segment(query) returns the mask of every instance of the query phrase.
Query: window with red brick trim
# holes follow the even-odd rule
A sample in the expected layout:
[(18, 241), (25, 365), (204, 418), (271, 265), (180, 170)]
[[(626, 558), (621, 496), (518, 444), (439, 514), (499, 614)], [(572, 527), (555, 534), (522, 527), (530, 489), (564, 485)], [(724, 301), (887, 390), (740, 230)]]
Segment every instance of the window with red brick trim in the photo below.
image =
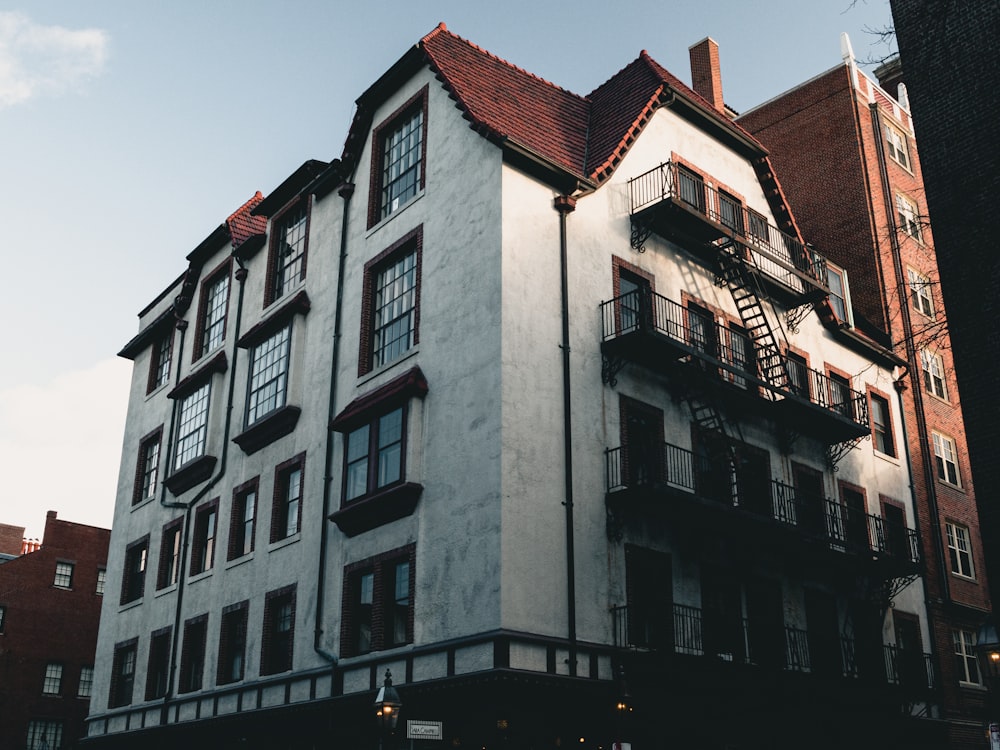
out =
[(311, 197), (307, 196), (292, 205), (272, 220), (272, 225), (267, 270), (267, 285), (265, 290), (264, 307), (268, 306), (298, 286), (306, 278), (308, 244), (311, 207)]
[(292, 669), (294, 638), (296, 587), (292, 585), (266, 593), (262, 637), (260, 675), (268, 675), (287, 671)]
[(149, 534), (129, 544), (126, 550), (120, 603), (124, 604), (141, 599), (144, 593), (145, 576), (149, 543)]
[(214, 564), (214, 555), (216, 543), (218, 515), (218, 497), (198, 508), (195, 513), (190, 571), (191, 575), (196, 575), (212, 568)]
[(271, 543), (296, 535), (300, 530), (303, 498), (305, 453), (300, 454), (276, 467), (272, 510), (270, 538)]
[(205, 662), (208, 613), (186, 620), (184, 626), (178, 692), (183, 693), (192, 692), (202, 688)]
[(244, 676), (245, 666), (245, 657), (249, 601), (244, 601), (225, 607), (222, 612), (216, 681), (218, 685), (228, 684), (242, 680)]
[(359, 376), (392, 362), (414, 347), (419, 341), (420, 284), (422, 252), (422, 227), (421, 225), (365, 264), (362, 299), (361, 348), (359, 355)]
[(895, 456), (895, 449), (890, 410), (888, 399), (875, 393), (870, 393), (870, 416), (874, 447), (880, 453), (890, 456)]
[(426, 172), (427, 118), (427, 98), (428, 88), (426, 85), (385, 120), (373, 129), (368, 221), (369, 228), (398, 210), (424, 189)]
[(145, 689), (145, 700), (151, 700), (161, 698), (166, 695), (168, 682), (172, 627), (168, 626), (157, 630), (151, 634)]
[(355, 655), (391, 648), (413, 642), (413, 612), (415, 545), (409, 545), (347, 566), (344, 575), (344, 596), (342, 608), (341, 652), (345, 655)]
[(183, 518), (177, 518), (164, 525), (162, 533), (157, 575), (156, 589), (160, 590), (177, 583), (180, 574), (181, 562), (181, 547), (183, 524)]
[(132, 701), (138, 642), (138, 637), (115, 644), (109, 693), (108, 708), (114, 708), (129, 705)]
[(162, 437), (162, 425), (141, 439), (137, 460), (132, 503), (134, 505), (154, 496), (158, 485), (160, 462), (160, 452)]
[(173, 335), (173, 329), (169, 328), (161, 337), (154, 341), (151, 350), (150, 367), (147, 385), (147, 393), (150, 393), (168, 382), (171, 370)]
[(231, 260), (228, 259), (206, 276), (202, 283), (193, 348), (193, 361), (218, 348), (224, 342), (226, 329), (231, 271)]
[(259, 481), (259, 477), (255, 477), (234, 489), (233, 496), (232, 510), (230, 516), (230, 529), (227, 556), (227, 560), (232, 560), (251, 553), (254, 549)]

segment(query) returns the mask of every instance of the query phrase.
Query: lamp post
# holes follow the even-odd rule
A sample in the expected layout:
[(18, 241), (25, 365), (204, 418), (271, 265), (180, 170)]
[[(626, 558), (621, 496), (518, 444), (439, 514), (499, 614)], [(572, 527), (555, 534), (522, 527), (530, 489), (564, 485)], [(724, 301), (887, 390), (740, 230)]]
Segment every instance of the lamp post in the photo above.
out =
[(625, 739), (627, 719), (633, 710), (631, 697), (626, 680), (624, 666), (620, 666), (618, 672), (618, 695), (615, 707), (616, 715), (616, 732), (617, 736), (614, 745), (614, 750), (625, 750)]
[(984, 622), (977, 633), (976, 656), (981, 674), (988, 689), (987, 708), (987, 731), (991, 750), (1000, 750), (1000, 726), (996, 713), (997, 693), (1000, 688), (1000, 634), (991, 614)]
[(387, 669), (385, 675), (383, 686), (379, 688), (374, 704), (375, 714), (379, 727), (379, 748), (382, 750), (385, 738), (392, 736), (396, 728), (402, 704), (399, 694), (392, 683), (391, 672)]

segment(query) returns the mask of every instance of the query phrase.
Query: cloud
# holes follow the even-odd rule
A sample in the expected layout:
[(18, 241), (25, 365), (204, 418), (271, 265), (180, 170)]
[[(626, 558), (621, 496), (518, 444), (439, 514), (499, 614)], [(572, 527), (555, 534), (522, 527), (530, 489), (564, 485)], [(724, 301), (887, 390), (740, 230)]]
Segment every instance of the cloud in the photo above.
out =
[(15, 105), (37, 96), (58, 94), (81, 85), (83, 81), (98, 75), (103, 71), (108, 56), (109, 38), (107, 32), (97, 29), (72, 30), (59, 26), (43, 26), (32, 21), (28, 16), (18, 12), (0, 12), (0, 108)]
[(41, 537), (47, 510), (56, 510), (60, 519), (97, 526), (110, 527), (113, 515), (132, 364), (121, 359), (108, 358), (87, 369), (62, 373), (48, 382), (17, 386), (0, 391), (0, 475), (4, 480), (0, 492), (0, 522), (26, 527), (28, 536)]

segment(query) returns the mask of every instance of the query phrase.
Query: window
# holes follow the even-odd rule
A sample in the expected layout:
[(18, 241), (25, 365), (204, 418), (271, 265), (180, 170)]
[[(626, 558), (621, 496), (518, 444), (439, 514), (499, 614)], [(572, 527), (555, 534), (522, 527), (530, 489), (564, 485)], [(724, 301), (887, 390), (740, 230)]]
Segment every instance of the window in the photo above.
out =
[(405, 407), (399, 407), (348, 433), (346, 437), (344, 479), (344, 501), (350, 501), (389, 486), (401, 480), (404, 474)]
[(914, 309), (927, 316), (934, 316), (934, 309), (932, 291), (932, 283), (929, 277), (920, 274), (912, 269), (908, 269), (908, 280), (911, 293), (911, 299)]
[(286, 399), (291, 327), (289, 324), (253, 348), (251, 354), (250, 379), (247, 415), (247, 426), (252, 425), (266, 415), (285, 405)]
[(419, 193), (425, 182), (424, 164), (426, 155), (426, 114), (426, 88), (375, 130), (373, 137), (373, 199), (377, 194), (378, 208), (370, 212), (369, 227), (387, 217), (404, 205)]
[(947, 399), (947, 390), (942, 356), (927, 349), (921, 349), (920, 354), (924, 386), (926, 391), (942, 399)]
[(114, 652), (108, 708), (113, 708), (128, 705), (132, 702), (133, 689), (138, 638), (116, 644)]
[(97, 577), (95, 594), (103, 595), (105, 591), (106, 579), (107, 572), (105, 568), (99, 568), (97, 572)]
[(847, 377), (834, 373), (830, 373), (829, 378), (829, 387), (830, 405), (833, 410), (850, 419), (853, 419), (853, 412), (852, 393), (850, 385), (850, 381)]
[(56, 565), (53, 585), (58, 588), (71, 589), (74, 569), (74, 564), (67, 562), (57, 562)]
[(120, 603), (124, 604), (143, 598), (145, 577), (149, 538), (149, 535), (129, 545), (126, 550)]
[(172, 329), (155, 341), (152, 346), (151, 353), (150, 368), (147, 385), (147, 395), (168, 382), (170, 376), (173, 336)]
[(0, 605), (0, 635), (4, 632), (5, 628), (6, 612), (6, 605)]
[(946, 525), (946, 533), (949, 555), (951, 573), (969, 578), (974, 578), (974, 574), (969, 529), (964, 526), (949, 522)]
[(39, 719), (29, 721), (28, 725), (26, 746), (26, 750), (57, 750), (62, 747), (63, 722), (55, 720), (45, 720)]
[(342, 627), (342, 650), (353, 655), (395, 647), (412, 642), (413, 635), (412, 600), (414, 580), (412, 568), (416, 549), (412, 546), (398, 550), (349, 566), (345, 571), (345, 608)]
[(218, 498), (196, 509), (194, 524), (192, 554), (190, 570), (191, 575), (195, 575), (211, 569), (214, 563), (214, 555), (217, 527), (218, 505)]
[(969, 630), (955, 629), (953, 635), (956, 669), (959, 678), (959, 682), (965, 684), (982, 685), (976, 655), (977, 638), (975, 633)]
[(173, 469), (178, 469), (190, 461), (203, 455), (206, 447), (208, 414), (209, 408), (211, 386), (210, 382), (203, 385), (182, 399), (180, 408), (176, 456)]
[(182, 651), (181, 649), (180, 682), (178, 692), (183, 693), (191, 692), (201, 689), (203, 681), (208, 614), (204, 614), (188, 620), (184, 623)]
[(258, 478), (254, 479), (235, 489), (230, 522), (230, 532), (227, 559), (232, 560), (248, 554), (254, 550), (255, 527), (258, 486)]
[(157, 577), (157, 591), (177, 583), (180, 574), (181, 560), (181, 545), (183, 518), (178, 518), (164, 525), (161, 540), (160, 553)]
[(244, 678), (247, 620), (249, 602), (245, 601), (240, 603), (228, 606), (223, 610), (221, 624), (217, 673), (217, 684), (221, 685), (236, 682)]
[(889, 403), (887, 399), (879, 395), (872, 393), (870, 397), (871, 403), (871, 420), (874, 444), (877, 451), (888, 456), (895, 456), (894, 439), (892, 431)]
[(161, 698), (166, 695), (168, 681), (172, 628), (168, 626), (152, 633), (151, 636), (146, 680), (145, 699), (150, 700)]
[(705, 187), (704, 182), (701, 176), (681, 166), (677, 166), (678, 192), (681, 200), (694, 208), (701, 213), (705, 213)]
[(830, 292), (829, 300), (835, 314), (840, 322), (851, 324), (852, 320), (850, 316), (848, 298), (846, 273), (828, 263), (827, 268), (827, 281)]
[(893, 159), (906, 169), (909, 169), (909, 162), (906, 137), (894, 128), (886, 124), (886, 133), (887, 149), (890, 156)]
[(956, 486), (960, 486), (957, 462), (957, 454), (955, 441), (951, 438), (932, 431), (932, 437), (938, 478), (942, 481)]
[(896, 200), (899, 225), (899, 229), (915, 239), (921, 240), (921, 230), (918, 218), (918, 211), (915, 203), (901, 194), (896, 194)]
[(303, 453), (279, 466), (276, 470), (271, 526), (270, 541), (275, 542), (294, 535), (300, 531), (301, 507), (303, 492), (303, 479), (305, 454)]
[(620, 269), (618, 275), (619, 296), (616, 312), (618, 316), (618, 334), (625, 334), (643, 329), (651, 323), (651, 313), (650, 304), (652, 297), (650, 280)]
[(294, 585), (267, 593), (265, 599), (260, 675), (268, 675), (290, 670), (292, 666), (296, 591)]
[(141, 440), (138, 457), (132, 502), (135, 505), (155, 495), (158, 479), (159, 462), (162, 428), (158, 428)]
[(63, 670), (63, 665), (59, 663), (48, 663), (46, 666), (42, 693), (50, 695), (56, 695), (60, 694), (62, 682)]
[(769, 246), (769, 225), (766, 217), (748, 208), (749, 226), (749, 230), (750, 238), (758, 245), (765, 246)]
[(309, 207), (308, 202), (304, 201), (275, 220), (272, 235), (271, 255), (269, 259), (271, 285), (266, 300), (267, 305), (280, 298), (306, 278), (306, 255), (308, 240), (308, 225)]
[(203, 282), (200, 302), (198, 324), (195, 341), (195, 360), (221, 346), (224, 340), (228, 306), (228, 298), (230, 279), (230, 264), (227, 260), (220, 270), (212, 275)]
[(719, 219), (722, 224), (741, 236), (744, 232), (744, 225), (742, 204), (739, 199), (720, 190), (718, 194), (720, 215)]
[(80, 673), (80, 677), (78, 685), (77, 697), (84, 698), (91, 698), (93, 688), (94, 666), (83, 666)]
[(792, 352), (788, 352), (786, 356), (786, 363), (789, 380), (789, 386), (792, 393), (805, 399), (810, 399), (810, 393), (809, 370), (807, 362), (805, 358)]

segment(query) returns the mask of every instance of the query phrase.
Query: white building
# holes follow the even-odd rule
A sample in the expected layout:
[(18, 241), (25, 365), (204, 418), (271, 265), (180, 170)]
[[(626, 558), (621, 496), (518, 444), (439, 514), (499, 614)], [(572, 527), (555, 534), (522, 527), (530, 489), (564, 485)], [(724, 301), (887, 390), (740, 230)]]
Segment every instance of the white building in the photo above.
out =
[(440, 736), (454, 746), (603, 747), (621, 738), (643, 746), (681, 738), (709, 747), (790, 746), (836, 717), (812, 745), (881, 742), (921, 727), (911, 716), (935, 710), (924, 655), (906, 647), (914, 627), (928, 643), (907, 463), (879, 453), (867, 437), (901, 441), (892, 354), (850, 329), (847, 276), (831, 298), (824, 258), (801, 241), (760, 144), (644, 53), (586, 98), (566, 92), (463, 41), (441, 25), (415, 46), (362, 95), (341, 160), (306, 163), (268, 196), (251, 199), (188, 256), (188, 270), (140, 315), (140, 332), (121, 352), (135, 363), (109, 563), (109, 590), (102, 617), (88, 744), (94, 746), (373, 746), (378, 739), (371, 701), (388, 668), (403, 700), (402, 719), (441, 722)]

